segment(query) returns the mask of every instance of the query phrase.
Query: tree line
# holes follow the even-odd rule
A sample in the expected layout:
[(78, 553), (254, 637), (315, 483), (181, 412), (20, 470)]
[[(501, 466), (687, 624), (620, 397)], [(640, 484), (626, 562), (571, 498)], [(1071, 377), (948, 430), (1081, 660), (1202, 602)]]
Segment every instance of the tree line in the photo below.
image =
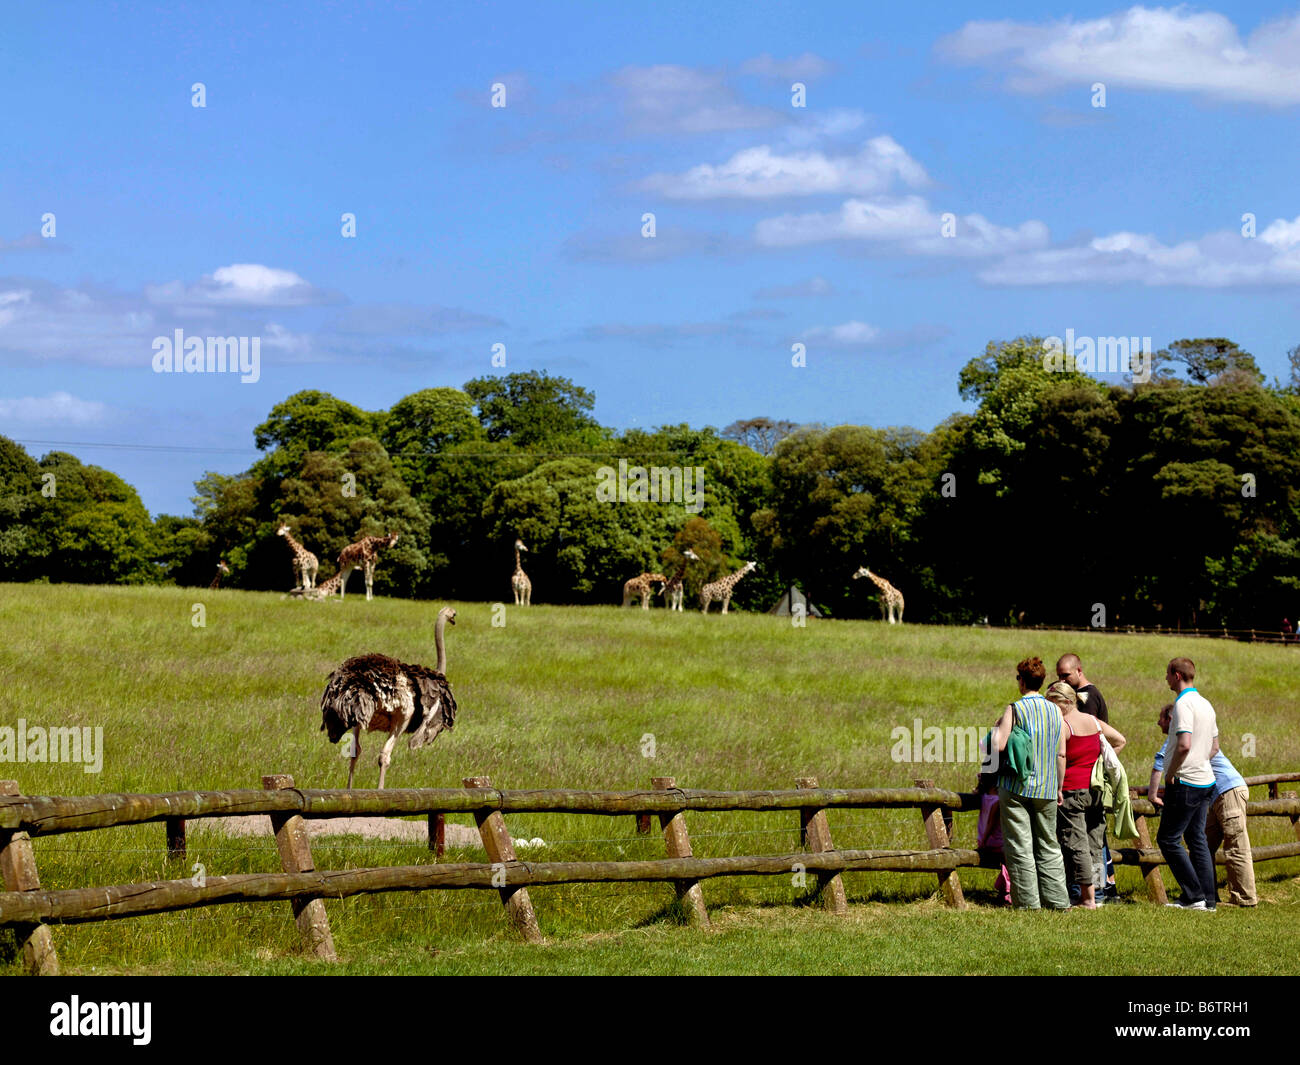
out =
[[(539, 603), (616, 603), (625, 580), (644, 571), (674, 571), (689, 546), (701, 557), (685, 571), (688, 592), (754, 558), (759, 568), (737, 586), (734, 606), (765, 610), (793, 580), (829, 616), (874, 616), (876, 589), (848, 579), (864, 563), (904, 591), (908, 621), (1272, 627), (1300, 612), (1300, 359), (1293, 351), (1290, 381), (1267, 383), (1251, 355), (1224, 338), (1181, 340), (1155, 355), (1150, 381), (1112, 385), (1078, 371), (1045, 369), (1041, 337), (992, 342), (959, 373), (958, 393), (977, 407), (932, 429), (805, 425), (763, 417), (734, 422), (722, 430), (680, 424), (615, 432), (593, 418), (595, 395), (570, 380), (540, 372), (516, 373), (414, 392), (384, 411), (367, 411), (323, 391), (302, 391), (275, 405), (253, 435), (261, 457), (237, 476), (208, 473), (195, 484), (194, 515), (150, 517), (133, 488), (116, 475), (59, 451), (36, 460), (14, 441), (0, 436), (0, 578), (11, 580), (208, 585), (220, 558), (232, 568), (224, 586), (280, 590), (291, 587), (290, 551), (275, 531), (282, 522), (321, 560), (320, 581), (333, 574), (339, 550), (362, 535), (403, 534), (377, 570), (376, 591), (387, 595), (505, 602), (516, 536), (531, 548), (526, 565)], [(672, 501), (611, 503), (598, 498), (599, 471), (624, 459), (630, 465), (703, 468), (703, 509)]]

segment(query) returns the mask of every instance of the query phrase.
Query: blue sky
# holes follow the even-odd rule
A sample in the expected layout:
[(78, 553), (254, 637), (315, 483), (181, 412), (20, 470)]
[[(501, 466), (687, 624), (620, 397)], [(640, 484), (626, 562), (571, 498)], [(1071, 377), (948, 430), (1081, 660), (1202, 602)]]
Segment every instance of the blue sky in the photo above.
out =
[[(189, 513), (193, 481), (209, 468), (233, 474), (253, 462), (252, 429), (278, 400), (302, 388), (322, 388), (372, 410), (419, 389), (492, 373), (492, 345), (505, 344), (508, 370), (547, 369), (595, 390), (599, 420), (619, 428), (679, 422), (720, 426), (747, 416), (929, 428), (957, 409), (956, 373), (990, 341), (1020, 335), (1149, 336), (1158, 348), (1179, 337), (1229, 335), (1255, 354), (1267, 374), (1286, 376), (1286, 350), (1300, 342), (1300, 208), (1294, 176), (1300, 172), (1300, 10), (1272, 4), (1234, 4), (1230, 9), (1038, 5), (682, 4), (266, 5), (219, 5), (50, 4), (9, 10), (0, 44), (0, 174), (0, 429), (42, 455), (50, 442), (127, 477), (153, 512)], [(153, 340), (179, 327), (189, 336), (259, 336), (261, 376), (154, 373)], [(807, 366), (791, 367), (791, 344), (806, 345)], [(344, 212), (356, 215), (356, 238), (341, 235)], [(806, 107), (792, 107), (793, 83), (804, 84)], [(206, 107), (192, 107), (193, 84), (204, 84)], [(645, 213), (655, 214), (655, 237), (641, 236)], [(492, 107), (494, 84), (505, 85), (505, 107)]]

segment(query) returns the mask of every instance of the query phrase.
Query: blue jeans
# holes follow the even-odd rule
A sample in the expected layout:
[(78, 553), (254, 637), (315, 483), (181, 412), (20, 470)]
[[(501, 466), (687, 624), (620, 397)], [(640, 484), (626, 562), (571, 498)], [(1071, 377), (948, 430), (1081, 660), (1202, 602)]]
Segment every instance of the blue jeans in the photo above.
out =
[(1177, 783), (1166, 786), (1164, 804), (1157, 836), (1158, 845), (1181, 889), (1183, 904), (1205, 901), (1208, 908), (1214, 908), (1217, 898), (1214, 865), (1205, 834), (1206, 817), (1209, 809), (1213, 787), (1193, 787)]

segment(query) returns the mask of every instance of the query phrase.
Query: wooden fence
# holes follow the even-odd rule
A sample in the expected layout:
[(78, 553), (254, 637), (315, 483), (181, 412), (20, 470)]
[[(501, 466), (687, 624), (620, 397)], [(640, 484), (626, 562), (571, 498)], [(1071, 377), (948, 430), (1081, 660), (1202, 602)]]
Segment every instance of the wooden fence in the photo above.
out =
[(1092, 634), (1149, 634), (1179, 637), (1196, 637), (1226, 639), (1251, 643), (1266, 643), (1300, 648), (1300, 632), (1287, 633), (1279, 629), (1265, 629), (1261, 628), (1241, 629), (1217, 628), (1205, 629), (1155, 626), (1149, 627), (1126, 625), (1114, 625), (1102, 627), (1068, 626), (1036, 623), (1029, 625), (998, 624), (982, 626), (991, 628), (1051, 632), (1074, 632)]
[[(976, 849), (952, 847), (953, 813), (979, 811), (979, 795), (937, 789), (931, 780), (917, 780), (911, 789), (824, 789), (812, 778), (798, 778), (795, 790), (711, 791), (677, 788), (673, 778), (653, 778), (651, 791), (498, 790), (485, 777), (465, 778), (464, 789), (298, 790), (287, 775), (263, 776), (263, 789), (147, 795), (115, 794), (79, 797), (22, 796), (15, 781), (0, 781), (0, 865), (6, 890), (0, 893), (0, 925), (15, 929), (28, 972), (53, 975), (59, 968), (49, 925), (99, 921), (237, 902), (288, 901), (306, 948), (320, 959), (336, 959), (324, 900), (379, 892), (461, 889), (497, 890), (512, 926), (529, 942), (541, 938), (528, 888), (557, 884), (649, 882), (671, 883), (690, 924), (709, 925), (700, 882), (718, 876), (804, 875), (815, 882), (812, 892), (831, 913), (846, 912), (842, 873), (866, 871), (933, 874), (948, 905), (965, 906), (958, 869), (991, 865)], [(184, 857), (187, 820), (269, 814), (284, 872), (250, 874), (59, 890), (41, 888), (31, 838), (163, 821), (167, 856)], [(667, 855), (664, 859), (625, 861), (521, 862), (515, 856), (505, 814), (561, 813), (635, 817), (638, 834), (648, 834), (652, 815), (659, 818)], [(314, 869), (305, 819), (426, 814), (435, 864), (328, 871)], [(703, 811), (798, 812), (801, 852), (714, 858), (694, 858), (684, 814)], [(836, 850), (831, 837), (827, 809), (919, 809), (928, 847), (923, 850)], [(1248, 777), (1248, 785), (1268, 785), (1269, 799), (1247, 804), (1250, 817), (1289, 817), (1298, 842), (1253, 848), (1254, 862), (1300, 855), (1300, 796), (1277, 791), (1280, 783), (1300, 781), (1300, 772)], [(1159, 814), (1143, 796), (1134, 798), (1140, 846), (1111, 852), (1118, 862), (1139, 866), (1153, 901), (1165, 902), (1161, 853), (1152, 847), (1146, 818)], [(473, 814), (489, 862), (440, 864), (444, 818), (448, 813)]]

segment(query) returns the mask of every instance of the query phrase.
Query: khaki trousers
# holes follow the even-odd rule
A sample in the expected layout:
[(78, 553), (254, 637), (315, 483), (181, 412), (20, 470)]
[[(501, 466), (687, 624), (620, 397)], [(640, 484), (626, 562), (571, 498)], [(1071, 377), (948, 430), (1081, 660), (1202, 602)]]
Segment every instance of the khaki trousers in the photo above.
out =
[(1249, 798), (1249, 788), (1242, 786), (1223, 793), (1212, 805), (1207, 816), (1205, 836), (1212, 855), (1223, 844), (1229, 891), (1228, 902), (1239, 906), (1254, 906), (1258, 904), (1250, 842), (1247, 829), (1246, 803)]

